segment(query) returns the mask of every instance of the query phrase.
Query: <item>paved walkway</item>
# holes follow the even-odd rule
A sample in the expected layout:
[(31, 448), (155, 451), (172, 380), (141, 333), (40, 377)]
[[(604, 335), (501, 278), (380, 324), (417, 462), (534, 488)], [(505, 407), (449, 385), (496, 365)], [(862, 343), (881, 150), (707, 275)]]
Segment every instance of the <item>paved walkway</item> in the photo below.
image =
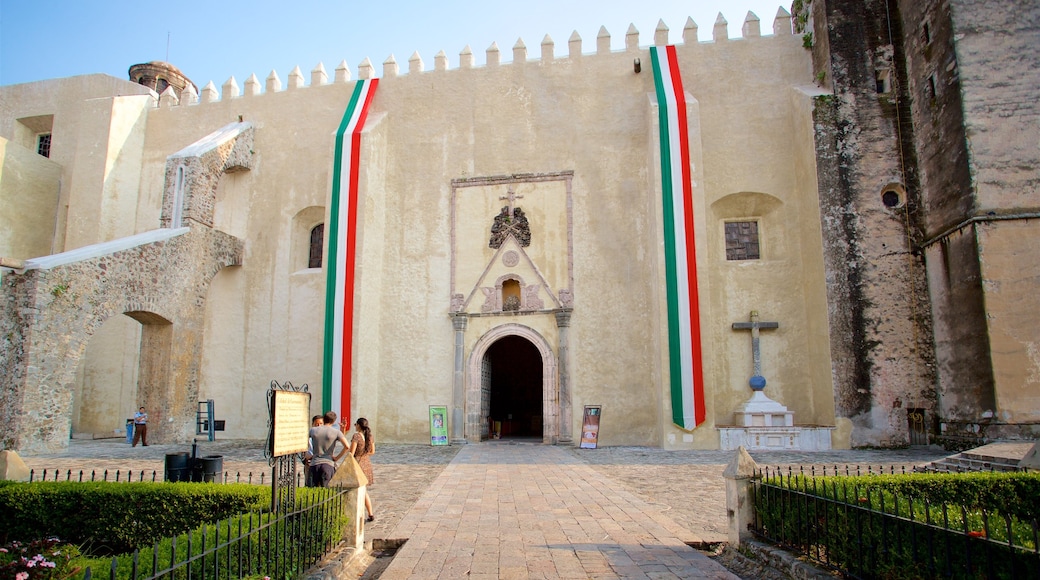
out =
[(683, 542), (684, 529), (652, 507), (562, 448), (531, 444), (514, 445), (491, 443), (465, 446), (391, 533), (393, 537), (409, 538), (380, 578), (387, 580), (410, 578), (677, 578), (735, 578), (725, 568)]
[[(501, 574), (505, 577), (539, 577), (581, 572), (581, 577), (617, 577), (636, 572), (626, 566), (664, 566), (665, 572), (651, 567), (649, 577), (714, 577), (725, 572), (685, 544), (724, 542), (726, 521), (723, 471), (734, 451), (671, 451), (646, 447), (610, 447), (591, 450), (502, 441), (460, 447), (380, 444), (373, 458), (376, 482), (370, 489), (378, 519), (366, 527), (367, 539), (407, 539), (383, 578), (434, 577), (426, 572), (439, 564), (444, 578), (451, 577), (469, 561), (468, 575)], [(165, 454), (192, 450), (190, 444), (136, 447), (114, 440), (72, 441), (67, 452), (22, 457), (31, 469), (63, 472), (85, 470), (99, 473), (132, 470), (135, 481), (144, 469), (148, 480), (155, 469), (161, 481)], [(751, 452), (759, 465), (780, 466), (801, 465), (855, 470), (900, 468), (926, 463), (947, 455), (941, 451), (913, 449), (815, 452)], [(229, 478), (271, 476), (259, 441), (222, 440), (199, 443), (198, 455), (222, 455)]]

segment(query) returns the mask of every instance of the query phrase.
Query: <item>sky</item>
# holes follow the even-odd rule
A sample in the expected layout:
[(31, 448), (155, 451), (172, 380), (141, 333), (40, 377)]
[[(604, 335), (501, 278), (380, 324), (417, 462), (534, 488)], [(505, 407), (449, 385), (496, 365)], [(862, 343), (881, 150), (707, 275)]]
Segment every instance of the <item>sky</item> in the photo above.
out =
[(408, 70), (408, 59), (418, 50), (427, 70), (432, 70), (434, 56), (442, 49), (448, 56), (449, 68), (457, 68), (461, 49), (470, 45), (478, 67), (485, 63), (485, 50), (496, 41), (504, 62), (512, 61), (512, 47), (520, 37), (528, 48), (528, 59), (538, 58), (543, 37), (547, 34), (554, 40), (556, 57), (567, 56), (567, 41), (574, 30), (583, 38), (583, 53), (593, 53), (601, 24), (611, 35), (612, 50), (621, 50), (630, 23), (640, 32), (640, 46), (651, 46), (659, 18), (670, 28), (669, 42), (679, 43), (688, 16), (699, 25), (699, 40), (709, 41), (719, 11), (729, 23), (729, 37), (738, 37), (748, 10), (760, 17), (762, 34), (770, 34), (778, 7), (790, 8), (790, 1), (764, 0), (489, 0), (383, 0), (379, 2), (336, 1), (210, 0), (199, 2), (151, 2), (115, 0), (0, 0), (0, 86), (97, 72), (127, 79), (130, 65), (156, 60), (167, 60), (187, 75), (200, 89), (210, 80), (218, 87), (234, 75), (240, 86), (254, 72), (262, 82), (273, 69), (285, 83), (291, 70), (298, 65), (309, 85), (311, 71), (321, 61), (331, 80), (340, 61), (346, 61), (355, 79), (358, 65), (368, 56), (380, 77), (383, 62), (393, 53), (403, 74)]

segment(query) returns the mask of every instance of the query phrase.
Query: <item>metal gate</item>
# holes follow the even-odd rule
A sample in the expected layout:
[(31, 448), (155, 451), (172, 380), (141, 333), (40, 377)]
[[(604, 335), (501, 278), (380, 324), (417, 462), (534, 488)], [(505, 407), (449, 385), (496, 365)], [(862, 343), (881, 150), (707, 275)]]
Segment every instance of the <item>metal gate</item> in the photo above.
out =
[(926, 446), (929, 444), (928, 437), (928, 431), (926, 421), (925, 409), (907, 409), (909, 440), (910, 446)]
[(491, 362), (489, 357), (486, 352), (482, 358), (481, 371), (481, 407), (480, 436), (481, 440), (489, 439), (491, 395)]

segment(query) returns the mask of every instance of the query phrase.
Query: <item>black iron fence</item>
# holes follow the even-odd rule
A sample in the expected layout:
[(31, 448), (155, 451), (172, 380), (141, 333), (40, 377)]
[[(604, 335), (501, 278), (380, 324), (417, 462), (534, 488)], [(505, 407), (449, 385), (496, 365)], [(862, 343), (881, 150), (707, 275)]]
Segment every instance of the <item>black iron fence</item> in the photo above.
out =
[[(815, 468), (785, 471), (764, 469), (752, 480), (751, 493), (754, 509), (753, 533), (770, 542), (802, 555), (820, 565), (841, 572), (844, 577), (861, 579), (884, 578), (1040, 578), (1040, 543), (1037, 520), (1024, 521), (1009, 515), (971, 509), (958, 505), (937, 504), (914, 498), (816, 478), (828, 475), (827, 470)], [(830, 475), (859, 475), (860, 469), (834, 467)], [(888, 473), (906, 473), (906, 469), (890, 467)], [(879, 473), (867, 468), (866, 473)]]
[(85, 569), (84, 579), (100, 578), (137, 580), (195, 578), (218, 580), (264, 575), (274, 578), (296, 578), (319, 561), (337, 545), (348, 522), (345, 513), (345, 505), (348, 491), (335, 488), (323, 488), (298, 499), (296, 509), (278, 513), (264, 512), (247, 514), (205, 526), (193, 532), (168, 539), (128, 555), (113, 558), (106, 570)]
[[(44, 469), (40, 471), (30, 470), (29, 481), (78, 481), (129, 482), (159, 482), (164, 481), (165, 476), (163, 471), (159, 470), (101, 470), (92, 470), (88, 472), (84, 470)], [(259, 474), (224, 471), (218, 483), (243, 483), (265, 485), (271, 482), (271, 473), (260, 472)], [(303, 474), (299, 473), (296, 478), (298, 487), (303, 486)]]

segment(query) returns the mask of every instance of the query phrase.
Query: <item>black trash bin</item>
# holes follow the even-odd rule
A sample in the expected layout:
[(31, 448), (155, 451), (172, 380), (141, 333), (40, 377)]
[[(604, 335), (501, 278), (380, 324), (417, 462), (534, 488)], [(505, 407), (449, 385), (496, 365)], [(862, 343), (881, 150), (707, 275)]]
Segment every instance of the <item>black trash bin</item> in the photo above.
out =
[(223, 456), (219, 455), (209, 455), (198, 460), (201, 466), (202, 476), (202, 481), (209, 482), (223, 483), (223, 479), (222, 475), (223, 469)]
[(164, 473), (164, 480), (168, 482), (185, 482), (190, 480), (190, 460), (189, 453), (185, 452), (165, 454)]

